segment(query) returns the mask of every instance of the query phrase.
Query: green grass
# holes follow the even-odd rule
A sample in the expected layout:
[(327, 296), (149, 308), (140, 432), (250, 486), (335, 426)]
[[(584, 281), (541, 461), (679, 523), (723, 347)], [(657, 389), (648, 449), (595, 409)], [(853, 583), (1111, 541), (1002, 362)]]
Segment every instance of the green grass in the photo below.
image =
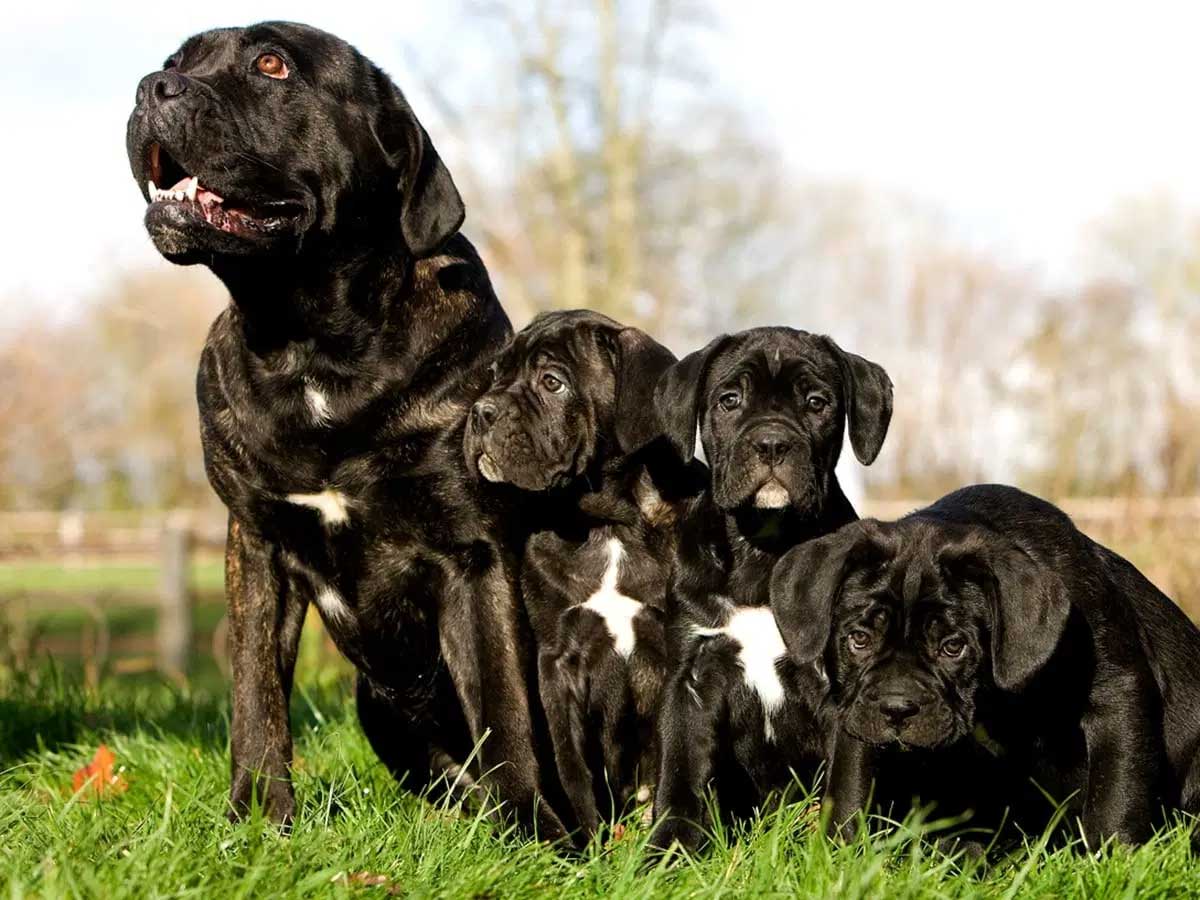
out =
[[(111, 680), (92, 692), (54, 670), (32, 677), (0, 676), (0, 897), (385, 897), (393, 893), (417, 897), (693, 897), (740, 896), (883, 897), (1163, 897), (1200, 896), (1200, 868), (1188, 857), (1186, 836), (1180, 828), (1136, 851), (1109, 849), (1094, 858), (1068, 848), (1051, 853), (1038, 843), (984, 868), (938, 854), (909, 827), (847, 846), (834, 845), (813, 832), (813, 819), (805, 803), (788, 806), (738, 835), (721, 834), (709, 854), (668, 867), (647, 864), (643, 830), (633, 825), (622, 839), (573, 859), (528, 842), (474, 814), (454, 814), (404, 795), (394, 786), (358, 731), (345, 675), (327, 673), (299, 684), (293, 706), (299, 817), (289, 838), (258, 817), (234, 826), (226, 822), (228, 704), (222, 685), (183, 691), (162, 683)], [(114, 751), (130, 788), (98, 802), (71, 795), (71, 773), (88, 759), (101, 741)]]
[[(72, 565), (55, 562), (0, 562), (0, 595), (20, 593), (57, 593), (152, 592), (158, 589), (159, 569), (154, 563), (116, 563), (103, 560)], [(201, 560), (193, 563), (191, 569), (191, 582), (194, 589), (202, 591), (220, 591), (223, 587), (223, 566), (219, 560)]]

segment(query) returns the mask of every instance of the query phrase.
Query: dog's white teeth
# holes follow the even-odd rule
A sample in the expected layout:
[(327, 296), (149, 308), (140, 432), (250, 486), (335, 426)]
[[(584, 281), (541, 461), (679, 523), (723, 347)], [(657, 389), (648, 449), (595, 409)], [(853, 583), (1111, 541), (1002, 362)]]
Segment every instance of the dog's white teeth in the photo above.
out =
[(147, 181), (147, 191), (151, 201), (155, 200), (157, 196), (157, 188), (152, 179)]
[(192, 177), (188, 182), (184, 192), (186, 197), (190, 201), (195, 201), (198, 188), (198, 177)]

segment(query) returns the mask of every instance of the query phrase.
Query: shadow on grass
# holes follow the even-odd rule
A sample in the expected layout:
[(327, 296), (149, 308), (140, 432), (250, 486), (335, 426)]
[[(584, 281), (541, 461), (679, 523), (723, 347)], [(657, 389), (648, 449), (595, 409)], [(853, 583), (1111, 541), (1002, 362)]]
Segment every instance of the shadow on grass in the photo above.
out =
[[(212, 677), (195, 686), (181, 687), (157, 676), (109, 679), (93, 690), (52, 662), (32, 672), (10, 674), (0, 682), (0, 765), (8, 766), (31, 754), (118, 734), (148, 734), (169, 736), (202, 748), (224, 750), (229, 742), (230, 708), (228, 683)], [(352, 686), (342, 678), (306, 683), (292, 692), (291, 717), (294, 733), (352, 716)]]

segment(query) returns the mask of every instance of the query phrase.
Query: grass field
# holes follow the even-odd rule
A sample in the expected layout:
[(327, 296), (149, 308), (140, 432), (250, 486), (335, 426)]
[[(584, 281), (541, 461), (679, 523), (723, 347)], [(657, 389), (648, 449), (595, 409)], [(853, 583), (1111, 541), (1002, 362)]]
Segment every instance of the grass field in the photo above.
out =
[[(1183, 830), (1170, 831), (1136, 852), (1113, 847), (1091, 857), (1071, 849), (1049, 852), (1039, 841), (986, 867), (938, 854), (911, 827), (848, 846), (835, 846), (813, 832), (814, 818), (806, 803), (791, 805), (739, 835), (720, 834), (709, 854), (671, 866), (651, 865), (644, 852), (645, 832), (632, 821), (624, 835), (574, 859), (521, 839), (476, 815), (455, 814), (406, 796), (389, 779), (358, 732), (344, 670), (301, 681), (293, 703), (299, 816), (289, 838), (258, 817), (234, 826), (226, 822), (228, 707), (223, 685), (185, 690), (146, 679), (111, 680), (90, 692), (54, 669), (32, 676), (7, 675), (0, 684), (0, 897), (21, 897), (471, 897), (638, 897), (797, 896), (828, 897), (1200, 897), (1200, 867), (1188, 857)], [(98, 799), (72, 791), (72, 773), (88, 760), (101, 742), (111, 748), (128, 790)]]

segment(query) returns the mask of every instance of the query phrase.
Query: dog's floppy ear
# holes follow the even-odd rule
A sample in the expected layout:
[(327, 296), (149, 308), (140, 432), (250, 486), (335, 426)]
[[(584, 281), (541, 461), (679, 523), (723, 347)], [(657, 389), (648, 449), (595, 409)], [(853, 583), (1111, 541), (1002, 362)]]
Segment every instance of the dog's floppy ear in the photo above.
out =
[(429, 136), (414, 114), (400, 91), (380, 72), (378, 76), (385, 84), (386, 97), (375, 130), (377, 140), (390, 160), (396, 165), (399, 176), (398, 189), (401, 196), (400, 224), (403, 237), (411, 253), (417, 257), (427, 256), (460, 229), (465, 217), (465, 207), (450, 173), (434, 147)]
[(683, 462), (691, 462), (695, 452), (695, 435), (698, 423), (699, 406), (706, 373), (712, 359), (729, 337), (720, 335), (701, 349), (693, 352), (667, 369), (658, 381), (654, 393), (654, 406), (664, 433)]
[(1013, 543), (1001, 538), (971, 536), (962, 543), (943, 550), (938, 556), (942, 569), (975, 581), (989, 593), (992, 606), (991, 645), (993, 676), (997, 685), (1006, 690), (1019, 690), (1047, 663), (1057, 647), (1069, 616), (1070, 605), (1065, 586), (1056, 571)]
[(664, 434), (664, 425), (659, 419), (654, 400), (656, 386), (660, 378), (678, 360), (670, 350), (639, 329), (632, 327), (623, 327), (612, 337), (611, 344), (614, 361), (616, 400), (614, 412), (614, 429), (619, 448), (623, 454), (630, 454), (645, 446)]
[(893, 386), (890, 378), (882, 367), (858, 355), (842, 350), (831, 339), (830, 343), (838, 359), (843, 377), (845, 400), (851, 445), (858, 460), (865, 465), (870, 465), (878, 455), (885, 439), (893, 412)]
[(831, 636), (834, 605), (846, 579), (856, 567), (881, 564), (890, 553), (872, 521), (865, 520), (848, 524), (834, 533), (796, 545), (779, 559), (772, 571), (770, 583), (770, 604), (781, 634), (792, 658), (801, 664), (811, 663), (821, 657)]

